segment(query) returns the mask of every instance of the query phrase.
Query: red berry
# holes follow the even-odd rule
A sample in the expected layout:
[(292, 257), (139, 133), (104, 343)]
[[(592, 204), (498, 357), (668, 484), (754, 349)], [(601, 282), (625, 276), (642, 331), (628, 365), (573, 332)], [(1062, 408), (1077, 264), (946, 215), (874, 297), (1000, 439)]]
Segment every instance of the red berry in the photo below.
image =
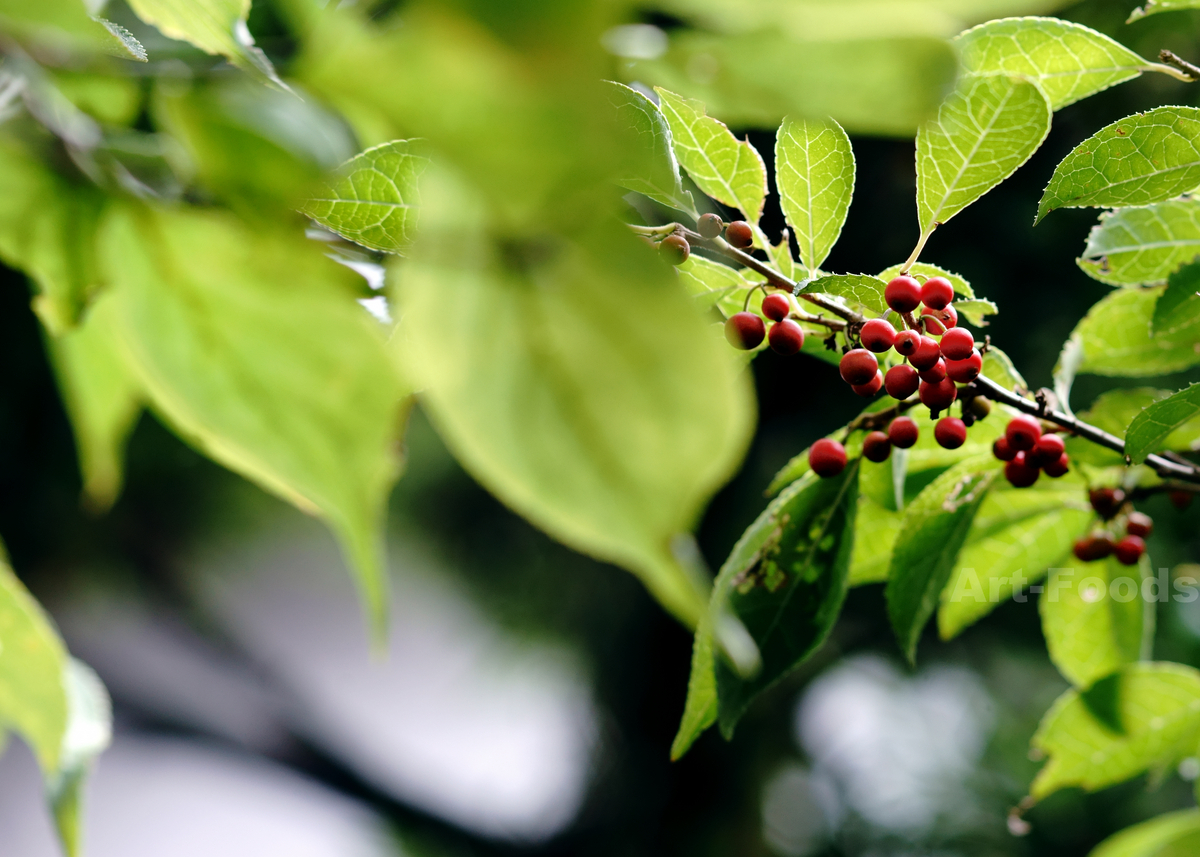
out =
[(842, 378), (851, 386), (869, 384), (878, 371), (878, 361), (875, 355), (865, 349), (859, 348), (845, 353), (841, 359), (839, 367)]
[(1040, 472), (1038, 468), (1027, 463), (1023, 452), (1018, 452), (1014, 458), (1006, 463), (1004, 472), (1006, 478), (1014, 487), (1021, 488), (1032, 486), (1038, 479)]
[(1022, 414), (1011, 419), (1006, 428), (1006, 437), (1010, 446), (1015, 450), (1022, 451), (1033, 449), (1041, 436), (1040, 422), (1030, 416)]
[(803, 346), (805, 334), (798, 323), (790, 319), (786, 319), (772, 325), (768, 334), (768, 341), (771, 349), (782, 355), (789, 356), (798, 353)]
[(864, 324), (860, 333), (861, 345), (874, 353), (882, 353), (888, 351), (895, 343), (897, 334), (894, 327), (884, 319), (871, 319)]
[(662, 239), (659, 245), (659, 251), (668, 262), (673, 265), (679, 265), (686, 261), (690, 254), (690, 247), (686, 239), (679, 235), (672, 234)]
[(947, 331), (940, 342), (940, 348), (943, 355), (950, 360), (962, 360), (968, 358), (974, 350), (974, 337), (969, 331), (955, 327)]
[(929, 336), (921, 336), (916, 351), (908, 358), (913, 366), (920, 371), (928, 370), (934, 366), (940, 358), (940, 350), (937, 342)]
[(905, 416), (899, 416), (892, 420), (888, 427), (888, 438), (894, 446), (904, 449), (910, 448), (917, 442), (919, 435), (919, 427), (912, 418)]
[(1018, 452), (1010, 447), (1005, 437), (1000, 437), (993, 442), (993, 455), (999, 460), (1007, 462), (1013, 460)]
[(857, 394), (864, 397), (872, 397), (876, 395), (883, 386), (883, 374), (881, 370), (877, 370), (875, 377), (866, 384), (858, 385), (852, 385), (852, 390)]
[(884, 461), (890, 456), (891, 444), (888, 435), (881, 431), (872, 431), (865, 436), (862, 448), (864, 457), (873, 462), (879, 463)]
[(1128, 516), (1126, 526), (1126, 531), (1127, 535), (1140, 537), (1144, 539), (1150, 535), (1153, 529), (1153, 522), (1151, 518), (1143, 513), (1133, 511)]
[(921, 296), (921, 284), (911, 276), (902, 275), (896, 277), (889, 282), (885, 289), (885, 300), (889, 307), (899, 313), (912, 312), (920, 304)]
[(953, 300), (954, 292), (952, 284), (944, 277), (937, 276), (926, 280), (921, 289), (921, 301), (927, 307), (937, 310), (943, 309)]
[(756, 314), (748, 312), (739, 312), (730, 317), (725, 323), (725, 335), (730, 344), (741, 350), (750, 350), (755, 348), (762, 342), (766, 332), (765, 324), (761, 317)]
[(927, 307), (923, 308), (921, 313), (922, 317), (932, 317), (942, 324), (947, 329), (954, 328), (957, 324), (957, 312), (953, 304), (948, 304), (944, 309), (937, 310)]
[(1044, 434), (1029, 452), (1027, 457), (1040, 466), (1044, 466), (1048, 463), (1055, 462), (1064, 454), (1065, 448), (1062, 438), (1056, 434)]
[(1064, 452), (1056, 459), (1048, 463), (1043, 463), (1042, 468), (1047, 475), (1052, 478), (1059, 478), (1064, 475), (1069, 471), (1069, 455)]
[(1180, 489), (1169, 491), (1168, 497), (1173, 506), (1178, 510), (1182, 511), (1189, 507), (1192, 501), (1193, 496), (1192, 492)]
[(944, 417), (935, 424), (934, 436), (937, 443), (945, 449), (956, 449), (962, 446), (966, 439), (967, 429), (962, 420), (954, 417)]
[(809, 451), (809, 462), (811, 469), (823, 478), (837, 475), (844, 469), (846, 462), (846, 453), (842, 444), (836, 441), (828, 439), (820, 439), (813, 444)]
[(1114, 541), (1108, 533), (1102, 531), (1098, 531), (1076, 541), (1073, 548), (1074, 555), (1079, 559), (1086, 562), (1096, 561), (1111, 555), (1115, 547)]
[(697, 232), (703, 237), (707, 239), (712, 239), (717, 237), (721, 232), (724, 225), (720, 216), (713, 213), (707, 213), (700, 216), (697, 222)]
[(1118, 488), (1103, 487), (1089, 490), (1089, 500), (1093, 508), (1101, 518), (1108, 520), (1115, 516), (1125, 501), (1125, 492)]
[(919, 386), (919, 395), (921, 402), (932, 410), (943, 410), (949, 407), (957, 397), (957, 389), (954, 383), (948, 379), (944, 379), (935, 384), (922, 381)]
[(982, 366), (982, 358), (978, 351), (973, 351), (966, 359), (958, 360), (947, 360), (946, 365), (947, 375), (957, 383), (969, 383), (979, 376)]
[(916, 392), (921, 381), (916, 369), (907, 364), (900, 364), (890, 368), (886, 374), (884, 384), (887, 394), (896, 399), (906, 399)]
[(1145, 551), (1145, 544), (1142, 538), (1135, 535), (1129, 535), (1117, 543), (1114, 550), (1117, 560), (1124, 565), (1135, 565)]
[(945, 361), (939, 358), (935, 364), (930, 368), (920, 372), (920, 379), (926, 382), (935, 384), (946, 378), (947, 374)]
[(909, 357), (916, 351), (919, 346), (921, 336), (916, 330), (903, 330), (897, 334), (894, 346), (897, 352), (902, 356)]
[(747, 222), (739, 220), (729, 223), (725, 231), (725, 236), (728, 243), (737, 248), (744, 249), (751, 247), (753, 243), (753, 231), (751, 227)]
[(762, 314), (772, 321), (778, 322), (788, 317), (791, 309), (788, 299), (785, 295), (778, 293), (774, 293), (767, 296), (763, 299), (761, 308)]

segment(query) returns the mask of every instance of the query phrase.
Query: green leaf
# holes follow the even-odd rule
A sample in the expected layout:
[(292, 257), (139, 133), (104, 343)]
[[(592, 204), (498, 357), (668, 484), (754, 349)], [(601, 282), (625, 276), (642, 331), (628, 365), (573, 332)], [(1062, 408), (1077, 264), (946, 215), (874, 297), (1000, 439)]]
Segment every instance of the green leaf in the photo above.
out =
[(1079, 323), (1070, 338), (1079, 350), (1077, 372), (1122, 377), (1140, 377), (1166, 374), (1188, 368), (1200, 362), (1200, 350), (1197, 346), (1200, 317), (1196, 317), (1168, 334), (1150, 335), (1150, 322), (1163, 287), (1147, 289), (1125, 289), (1113, 292), (1097, 303)]
[(682, 758), (700, 735), (717, 721), (718, 709), (712, 634), (706, 613), (701, 618), (695, 634), (692, 659), (685, 708), (680, 725), (671, 747), (670, 756), (672, 762)]
[(959, 49), (964, 70), (971, 74), (1000, 73), (1023, 76), (1039, 85), (1055, 111), (1093, 94), (1138, 76), (1144, 71), (1163, 71), (1163, 66), (1151, 63), (1107, 36), (1079, 24), (1046, 17), (1022, 17), (990, 21), (966, 31), (953, 39)]
[(942, 592), (938, 616), (938, 628), (942, 639), (951, 639), (1028, 585), (1043, 577), (1049, 568), (1070, 553), (1074, 540), (1084, 533), (1094, 515), (1086, 499), (1084, 483), (1077, 476), (1069, 475), (1058, 480), (1042, 479), (1029, 489), (1015, 489), (1005, 484), (993, 489), (981, 506), (957, 562), (950, 582)]
[[(956, 295), (969, 299), (974, 299), (975, 295), (969, 283), (959, 275), (948, 271), (935, 265), (919, 262), (912, 265), (910, 273), (921, 280), (936, 276), (944, 277), (950, 281)], [(879, 279), (887, 282), (900, 274), (904, 264), (898, 264), (890, 267), (878, 275)]]
[(1168, 106), (1132, 115), (1107, 126), (1079, 145), (1058, 165), (1041, 199), (1035, 223), (1058, 208), (1140, 206), (1164, 201), (1192, 190), (1200, 184), (1200, 108)]
[(349, 160), (339, 169), (340, 177), (330, 185), (323, 197), (309, 200), (301, 210), (322, 225), (343, 237), (374, 250), (402, 254), (412, 242), (419, 202), (418, 179), (429, 163), (420, 141), (396, 140), (369, 149)]
[(906, 509), (892, 557), (886, 591), (889, 617), (902, 651), (910, 662), (915, 662), (916, 649), (922, 630), (938, 605), (940, 595), (949, 579), (974, 519), (998, 472), (983, 456), (968, 459), (949, 469), (926, 487)]
[(802, 288), (801, 293), (820, 293), (843, 298), (853, 307), (862, 307), (877, 315), (882, 315), (888, 308), (883, 296), (887, 283), (876, 277), (859, 274), (825, 276), (810, 282)]
[[(1195, 854), (1200, 843), (1200, 810), (1187, 809), (1161, 815), (1120, 831), (1104, 840), (1087, 857), (1184, 857), (1188, 854)], [(1182, 845), (1189, 845), (1192, 850), (1173, 850)]]
[[(676, 267), (680, 281), (699, 306), (717, 308), (726, 317), (743, 310), (746, 294), (752, 283), (744, 279), (740, 271), (729, 266), (712, 261), (696, 254), (691, 254), (686, 262)], [(761, 291), (751, 297), (751, 306), (761, 305)]]
[(138, 52), (140, 45), (128, 32), (104, 19), (90, 17), (88, 10), (96, 4), (86, 4), (77, 0), (6, 0), (0, 11), (0, 29), (20, 39), (34, 43), (44, 49), (64, 51), (97, 51), (145, 61), (144, 49)]
[(1154, 334), (1174, 334), (1193, 328), (1200, 319), (1200, 261), (1184, 266), (1169, 276), (1167, 288), (1155, 305), (1150, 328)]
[(67, 726), (63, 736), (58, 768), (46, 780), (46, 794), (51, 806), (60, 840), (68, 857), (77, 857), (81, 852), (82, 800), (84, 786), (96, 759), (110, 745), (112, 732), (112, 716), (111, 703), (104, 685), (92, 670), (80, 661), (70, 658), (63, 676), (68, 704)]
[[(1078, 415), (1079, 419), (1123, 439), (1128, 426), (1143, 409), (1170, 395), (1170, 391), (1141, 387), (1111, 390), (1098, 397), (1089, 408)], [(1067, 437), (1066, 442), (1067, 451), (1073, 460), (1101, 466), (1115, 466), (1125, 463), (1121, 453), (1097, 445), (1079, 437)], [(1200, 432), (1189, 431), (1186, 427), (1170, 438), (1169, 444), (1162, 447), (1176, 450), (1186, 450)]]
[(1170, 274), (1186, 263), (1200, 255), (1200, 198), (1185, 197), (1165, 201), (1146, 207), (1125, 208), (1101, 214), (1099, 223), (1091, 231), (1082, 257), (1077, 260), (1079, 267), (1093, 278), (1112, 285), (1155, 285), (1165, 283)]
[(610, 102), (617, 115), (619, 124), (627, 131), (626, 152), (628, 156), (618, 179), (621, 186), (642, 194), (664, 205), (697, 216), (692, 195), (683, 189), (669, 125), (658, 106), (642, 93), (620, 83), (606, 81)]
[[(724, 565), (713, 588), (713, 612), (727, 605), (749, 631), (761, 654), (761, 668), (752, 678), (741, 675), (722, 658), (715, 662), (720, 728), (727, 738), (752, 701), (815, 652), (826, 639), (841, 609), (847, 587), (857, 505), (858, 465), (853, 461), (839, 476), (822, 479), (811, 473), (793, 484), (772, 502), (749, 529), (733, 553), (740, 561)], [(748, 562), (743, 557), (750, 545), (756, 546)]]
[(981, 373), (1011, 392), (1019, 390), (1026, 391), (1030, 388), (1005, 352), (992, 345), (983, 356), (983, 364)]
[(758, 224), (767, 191), (766, 168), (760, 155), (749, 142), (737, 140), (723, 123), (706, 115), (704, 103), (693, 99), (685, 99), (666, 90), (657, 88), (661, 101), (660, 107), (670, 126), (674, 148), (680, 163), (700, 189), (723, 204), (739, 209), (751, 224)]
[(966, 77), (942, 105), (936, 118), (922, 125), (917, 137), (917, 207), (922, 234), (928, 234), (1011, 175), (1036, 151), (1049, 132), (1052, 114), (1049, 104), (1037, 85), (1021, 78), (998, 75), (980, 75)]
[(354, 301), (354, 274), (323, 256), (320, 248), (286, 228), (276, 231), (260, 224), (252, 232), (245, 224), (220, 214), (124, 209), (113, 211), (103, 228), (102, 262), (115, 293), (117, 317), (132, 369), (151, 404), (183, 437), (214, 459), (305, 510), (323, 517), (338, 537), (357, 582), (377, 637), (386, 627), (386, 582), (381, 531), (387, 495), (399, 471), (395, 448), (402, 423), (401, 400), (406, 391), (396, 375), (379, 325)]
[(1200, 0), (1149, 0), (1143, 6), (1135, 8), (1126, 23), (1130, 23), (1145, 16), (1163, 12), (1178, 11), (1200, 8)]
[(786, 117), (776, 133), (775, 168), (781, 208), (796, 237), (801, 261), (810, 271), (818, 269), (825, 260), (840, 234), (846, 219), (855, 183), (855, 160), (849, 139), (837, 122), (798, 119)]
[(957, 301), (953, 304), (960, 317), (975, 327), (987, 326), (989, 323), (985, 320), (986, 316), (998, 314), (998, 308), (993, 301), (985, 299), (975, 299)]
[(1141, 463), (1148, 454), (1162, 449), (1168, 437), (1200, 416), (1200, 384), (1194, 384), (1161, 401), (1154, 403), (1137, 415), (1129, 426), (1125, 439), (1125, 451), (1135, 463)]
[[(1143, 640), (1145, 604), (1141, 596), (1141, 584), (1147, 570), (1123, 566), (1112, 557), (1105, 561), (1077, 564), (1072, 559), (1072, 567), (1052, 569), (1039, 603), (1043, 630), (1051, 659), (1062, 674), (1077, 687), (1085, 688), (1124, 665), (1139, 660)], [(1136, 593), (1123, 602), (1117, 599), (1130, 596), (1130, 583), (1112, 585), (1120, 578), (1132, 583)]]
[[(1140, 663), (1124, 666), (1102, 689), (1107, 700), (1090, 700), (1077, 690), (1069, 690), (1058, 699), (1044, 717), (1031, 744), (1050, 758), (1031, 785), (1030, 794), (1039, 800), (1063, 787), (1076, 786), (1092, 792), (1128, 779), (1152, 767), (1167, 766), (1195, 753), (1200, 725), (1200, 673), (1189, 667), (1173, 663)], [(1112, 715), (1098, 717), (1096, 711), (1102, 704)]]
[[(885, 581), (888, 575), (892, 550), (901, 530), (903, 513), (887, 508), (864, 494), (859, 494), (853, 550), (848, 583), (850, 587)], [(898, 450), (893, 450), (892, 456), (896, 457)]]

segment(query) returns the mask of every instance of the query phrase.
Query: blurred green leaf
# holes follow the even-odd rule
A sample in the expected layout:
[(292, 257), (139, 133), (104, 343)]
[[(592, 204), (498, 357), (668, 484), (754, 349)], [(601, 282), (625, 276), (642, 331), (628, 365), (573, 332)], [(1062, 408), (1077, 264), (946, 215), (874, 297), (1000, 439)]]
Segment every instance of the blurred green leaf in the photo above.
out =
[(1171, 332), (1152, 336), (1150, 332), (1150, 322), (1163, 287), (1148, 289), (1126, 289), (1113, 292), (1097, 303), (1079, 323), (1072, 335), (1080, 351), (1077, 372), (1102, 375), (1136, 377), (1166, 374), (1188, 368), (1200, 362), (1200, 350), (1196, 346), (1200, 324), (1199, 315)]
[(1103, 690), (1111, 699), (1112, 717), (1100, 718), (1078, 690), (1069, 690), (1058, 699), (1045, 716), (1031, 744), (1050, 758), (1030, 787), (1031, 796), (1039, 800), (1063, 787), (1076, 786), (1091, 792), (1128, 779), (1152, 767), (1168, 766), (1196, 752), (1200, 728), (1200, 672), (1176, 663), (1137, 663), (1124, 666)]
[(366, 150), (343, 165), (338, 179), (331, 184), (324, 197), (308, 200), (301, 210), (316, 221), (339, 235), (371, 249), (391, 253), (403, 253), (412, 242), (417, 216), (419, 178), (429, 162), (419, 141), (397, 140)]
[[(919, 278), (927, 278), (937, 276), (944, 277), (950, 281), (954, 289), (955, 294), (965, 299), (974, 299), (975, 295), (970, 285), (962, 276), (948, 271), (935, 265), (918, 262), (911, 266), (910, 273)], [(902, 263), (890, 267), (879, 274), (878, 278), (886, 282), (899, 275), (903, 267)]]
[(1166, 289), (1156, 303), (1151, 320), (1151, 330), (1156, 335), (1172, 335), (1192, 329), (1200, 320), (1200, 260), (1182, 267), (1170, 275)]
[(81, 0), (7, 0), (0, 9), (0, 30), (12, 34), (22, 41), (43, 49), (58, 50), (98, 51), (144, 61), (145, 53), (140, 44), (123, 28), (101, 18), (92, 18), (88, 13), (88, 6)]
[[(1090, 852), (1088, 857), (1185, 857), (1189, 854), (1197, 853), (1200, 848), (1200, 810), (1188, 809), (1160, 815), (1120, 831), (1106, 839)], [(1178, 850), (1180, 846), (1187, 846), (1188, 850)]]
[(922, 125), (917, 137), (917, 207), (922, 234), (928, 234), (1011, 175), (1036, 151), (1049, 132), (1053, 112), (1038, 86), (1030, 81), (1005, 75), (974, 75), (966, 77), (940, 107), (937, 117)]
[(837, 123), (831, 120), (808, 120), (786, 117), (777, 132), (775, 151), (776, 182), (784, 215), (797, 240), (801, 262), (811, 271), (819, 268), (836, 242), (844, 225), (853, 194), (855, 178), (855, 161), (849, 138)]
[(251, 0), (128, 0), (129, 6), (145, 22), (154, 26), (167, 37), (188, 42), (210, 55), (222, 55), (242, 69), (283, 87), (271, 63), (255, 43), (246, 23), (251, 7)]
[[(1167, 390), (1140, 387), (1111, 390), (1099, 396), (1087, 410), (1078, 414), (1078, 418), (1119, 438), (1124, 439), (1127, 428), (1137, 415), (1156, 402), (1168, 397), (1171, 393)], [(1067, 450), (1073, 460), (1101, 466), (1116, 466), (1125, 462), (1122, 454), (1078, 437), (1066, 437)], [(1193, 427), (1186, 425), (1173, 433), (1161, 444), (1160, 448), (1185, 452), (1200, 437), (1200, 424)]]
[(1107, 126), (1079, 145), (1057, 166), (1040, 202), (1036, 222), (1058, 208), (1141, 206), (1164, 201), (1195, 189), (1200, 181), (1200, 108), (1168, 106), (1129, 116)]
[(610, 102), (617, 114), (620, 125), (627, 131), (625, 148), (629, 158), (617, 181), (621, 186), (642, 194), (664, 205), (697, 216), (691, 193), (683, 189), (673, 144), (671, 131), (666, 118), (655, 103), (642, 93), (620, 83), (605, 81), (609, 88)]
[[(867, 496), (859, 494), (854, 539), (854, 548), (851, 559), (848, 583), (850, 587), (885, 581), (888, 575), (892, 550), (901, 530), (903, 516), (901, 512), (889, 509)], [(893, 450), (894, 458), (897, 450)]]
[(986, 299), (957, 300), (953, 304), (960, 317), (973, 326), (978, 327), (987, 326), (986, 316), (998, 314), (998, 308), (994, 302)]
[(71, 657), (67, 663), (63, 678), (68, 704), (68, 717), (61, 748), (59, 766), (46, 780), (46, 793), (51, 806), (60, 840), (68, 857), (75, 857), (82, 853), (82, 803), (84, 786), (96, 759), (110, 745), (112, 733), (112, 710), (107, 691), (99, 678), (87, 665)]
[[(713, 261), (693, 253), (686, 262), (676, 268), (680, 281), (699, 306), (717, 308), (726, 317), (744, 309), (748, 289), (753, 285), (743, 277), (741, 271)], [(750, 295), (750, 310), (756, 310), (761, 305), (762, 295), (760, 290)]]
[(862, 307), (877, 315), (882, 315), (887, 309), (884, 293), (887, 283), (876, 277), (859, 274), (846, 274), (825, 276), (811, 281), (801, 290), (802, 294), (821, 293), (843, 298), (853, 307)]
[(1200, 8), (1200, 0), (1149, 0), (1143, 6), (1135, 8), (1126, 23), (1130, 23), (1145, 16), (1163, 12), (1178, 11)]
[(188, 441), (219, 462), (305, 510), (323, 517), (341, 541), (349, 566), (353, 569), (377, 639), (386, 626), (386, 583), (381, 532), (387, 495), (399, 471), (395, 445), (401, 428), (403, 387), (392, 366), (381, 328), (353, 299), (353, 272), (323, 257), (319, 247), (288, 230), (248, 225), (223, 214), (126, 208), (113, 211), (103, 227), (102, 262), (115, 294), (120, 329), (133, 370), (153, 407)]
[(1079, 267), (1091, 277), (1105, 283), (1126, 286), (1163, 284), (1174, 270), (1200, 255), (1200, 198), (1186, 197), (1166, 201), (1145, 207), (1123, 208), (1101, 214), (1099, 223), (1091, 230), (1082, 257), (1077, 260)]
[(1125, 450), (1134, 463), (1141, 463), (1148, 454), (1162, 449), (1165, 441), (1174, 433), (1191, 423), (1195, 423), (1200, 415), (1200, 384), (1194, 384), (1147, 407), (1136, 416), (1130, 424), (1125, 439)]
[(701, 616), (695, 635), (685, 708), (678, 730), (671, 747), (670, 758), (674, 762), (684, 756), (698, 737), (717, 721), (718, 708), (712, 633), (707, 614)]

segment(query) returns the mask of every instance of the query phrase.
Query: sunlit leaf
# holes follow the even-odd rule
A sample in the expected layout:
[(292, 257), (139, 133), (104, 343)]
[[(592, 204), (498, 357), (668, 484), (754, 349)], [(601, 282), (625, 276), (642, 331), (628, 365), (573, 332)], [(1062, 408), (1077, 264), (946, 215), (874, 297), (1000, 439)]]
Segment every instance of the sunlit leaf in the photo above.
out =
[(810, 271), (819, 268), (836, 242), (845, 222), (853, 192), (855, 177), (855, 161), (849, 138), (836, 122), (788, 118), (778, 128), (775, 150), (776, 182), (780, 196), (780, 205), (797, 241), (801, 261)]
[(674, 761), (682, 758), (700, 735), (717, 721), (718, 709), (712, 634), (707, 615), (701, 617), (695, 635), (686, 702), (680, 725), (671, 747), (670, 758)]
[[(952, 283), (955, 294), (963, 298), (974, 299), (975, 295), (970, 285), (962, 276), (948, 271), (935, 265), (918, 262), (911, 267), (910, 272), (913, 276), (922, 280), (930, 277), (939, 276), (944, 277)], [(902, 263), (890, 267), (878, 275), (879, 279), (887, 282), (899, 275), (903, 267)]]
[(810, 282), (803, 288), (801, 293), (821, 293), (843, 298), (852, 306), (864, 307), (875, 315), (882, 315), (887, 309), (884, 293), (887, 283), (876, 277), (858, 274), (846, 274), (825, 276)]
[(167, 37), (188, 42), (208, 54), (224, 56), (237, 66), (282, 86), (269, 59), (256, 45), (246, 23), (252, 0), (129, 0), (129, 5), (141, 20), (154, 26)]
[[(693, 253), (686, 262), (676, 268), (680, 281), (701, 307), (717, 307), (726, 318), (746, 307), (747, 291), (753, 283), (744, 278), (742, 273), (728, 266), (710, 260)], [(761, 305), (762, 294), (761, 290), (751, 295), (749, 308), (753, 310)]]
[(1080, 268), (1095, 279), (1114, 285), (1155, 285), (1165, 283), (1169, 275), (1183, 264), (1200, 255), (1200, 198), (1185, 197), (1170, 200), (1145, 207), (1124, 208), (1101, 214), (1099, 224), (1091, 230), (1083, 255), (1078, 261)]
[(867, 496), (861, 494), (858, 499), (854, 545), (848, 583), (850, 587), (885, 581), (888, 575), (892, 550), (901, 530), (903, 516), (901, 512), (889, 509)]
[[(1111, 390), (1098, 397), (1088, 409), (1078, 414), (1078, 418), (1123, 440), (1130, 424), (1143, 410), (1171, 395), (1171, 391), (1151, 388), (1140, 387)], [(1114, 466), (1124, 463), (1124, 456), (1119, 452), (1105, 448), (1079, 437), (1067, 437), (1066, 443), (1067, 450), (1073, 460), (1104, 466)], [(1160, 442), (1159, 448), (1185, 452), (1200, 439), (1200, 420), (1194, 424), (1186, 423)]]
[(1091, 852), (1087, 857), (1185, 857), (1189, 854), (1195, 854), (1200, 846), (1200, 810), (1188, 809), (1160, 815), (1136, 825), (1124, 829), (1106, 839)]
[(664, 205), (695, 215), (695, 205), (690, 193), (682, 188), (679, 166), (675, 156), (670, 127), (658, 106), (641, 92), (619, 83), (606, 81), (611, 103), (626, 134), (626, 151), (628, 156), (618, 179), (620, 186), (643, 194)]
[(1168, 334), (1151, 335), (1150, 324), (1157, 301), (1165, 289), (1159, 287), (1148, 289), (1126, 289), (1113, 292), (1096, 304), (1078, 324), (1071, 338), (1079, 350), (1077, 373), (1135, 377), (1159, 375), (1181, 370), (1200, 363), (1200, 315), (1195, 316)]
[(1134, 8), (1127, 22), (1132, 22), (1140, 18), (1157, 13), (1173, 11), (1179, 11), (1200, 8), (1200, 0), (1149, 0), (1143, 6)]
[(958, 300), (953, 304), (960, 317), (970, 324), (976, 327), (987, 326), (986, 316), (998, 314), (997, 305), (992, 301), (984, 299)]
[(1173, 395), (1151, 405), (1138, 414), (1130, 424), (1125, 437), (1125, 450), (1134, 463), (1141, 463), (1147, 454), (1161, 450), (1164, 442), (1174, 433), (1190, 423), (1195, 422), (1200, 413), (1200, 384), (1193, 384)]
[(1151, 320), (1151, 330), (1156, 335), (1172, 335), (1185, 331), (1194, 330), (1197, 323), (1200, 323), (1200, 260), (1182, 267), (1170, 275), (1166, 289), (1156, 302)]
[(1011, 391), (1028, 390), (1028, 384), (1015, 367), (1008, 355), (999, 348), (991, 346), (983, 356), (983, 364), (981, 374)]

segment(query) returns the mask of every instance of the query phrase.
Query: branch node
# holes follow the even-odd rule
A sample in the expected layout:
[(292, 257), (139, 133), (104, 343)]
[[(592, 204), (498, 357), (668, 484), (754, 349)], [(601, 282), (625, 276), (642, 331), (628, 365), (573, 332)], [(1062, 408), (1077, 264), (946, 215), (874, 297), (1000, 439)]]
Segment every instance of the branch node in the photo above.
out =
[(1200, 67), (1187, 62), (1170, 50), (1164, 49), (1160, 51), (1159, 57), (1160, 61), (1177, 69), (1188, 77), (1193, 80), (1200, 80)]

